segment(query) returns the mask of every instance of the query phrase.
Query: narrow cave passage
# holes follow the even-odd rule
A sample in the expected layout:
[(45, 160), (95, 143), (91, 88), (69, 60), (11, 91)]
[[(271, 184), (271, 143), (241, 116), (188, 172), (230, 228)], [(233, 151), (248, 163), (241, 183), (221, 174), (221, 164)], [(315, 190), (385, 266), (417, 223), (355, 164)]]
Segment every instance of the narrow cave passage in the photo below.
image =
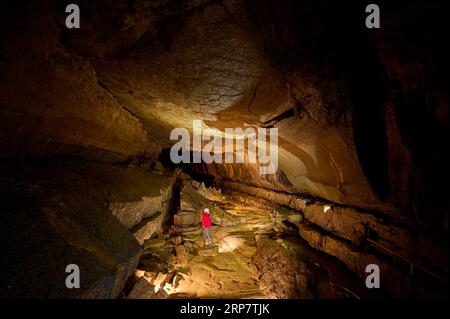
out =
[[(449, 104), (447, 81), (450, 54), (445, 44), (447, 19), (440, 0), (382, 3), (381, 28), (367, 28), (366, 4), (358, 0), (345, 2), (301, 0), (151, 0), (78, 0), (80, 28), (69, 28), (65, 1), (37, 0), (13, 3), (0, 16), (0, 298), (194, 299), (199, 298), (342, 299), (448, 298), (449, 168), (448, 114)], [(211, 218), (212, 243), (206, 245), (203, 231)]]

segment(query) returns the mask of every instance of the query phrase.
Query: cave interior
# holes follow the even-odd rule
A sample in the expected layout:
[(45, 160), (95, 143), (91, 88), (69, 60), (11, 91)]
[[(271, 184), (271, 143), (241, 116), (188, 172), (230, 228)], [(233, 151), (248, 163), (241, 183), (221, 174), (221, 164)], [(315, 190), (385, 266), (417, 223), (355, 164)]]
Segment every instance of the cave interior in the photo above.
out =
[[(42, 0), (10, 3), (0, 14), (0, 205), (1, 231), (0, 298), (117, 298), (140, 299), (195, 298), (280, 298), (329, 299), (448, 298), (449, 164), (448, 148), (449, 66), (447, 19), (441, 1), (377, 1), (381, 11), (381, 28), (365, 28), (365, 1), (259, 0), (76, 0), (80, 10), (80, 28), (65, 27), (67, 1)], [(250, 147), (244, 148), (241, 163), (235, 148), (229, 153), (234, 161), (208, 162), (198, 153), (200, 161), (174, 163), (171, 151), (176, 141), (170, 135), (177, 128), (192, 134), (195, 120), (220, 135), (228, 128), (277, 130), (277, 161), (273, 173), (261, 174), (258, 163), (252, 162)], [(211, 209), (213, 244), (204, 244), (201, 222), (203, 208)], [(367, 289), (368, 265), (377, 265), (381, 279), (378, 289)], [(67, 266), (76, 264), (82, 277), (78, 289), (69, 289)], [(186, 155), (195, 159), (195, 147), (189, 141)], [(245, 147), (251, 144), (249, 136), (241, 136)]]

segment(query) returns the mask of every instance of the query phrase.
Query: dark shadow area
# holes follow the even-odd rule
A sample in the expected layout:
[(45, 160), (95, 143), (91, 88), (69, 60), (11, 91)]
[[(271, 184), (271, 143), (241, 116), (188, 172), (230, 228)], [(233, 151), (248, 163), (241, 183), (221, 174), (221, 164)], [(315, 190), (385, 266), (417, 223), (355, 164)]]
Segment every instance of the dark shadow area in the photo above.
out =
[(362, 55), (355, 65), (349, 85), (352, 93), (352, 120), (354, 131), (354, 137), (359, 159), (363, 170), (374, 191), (382, 201), (386, 200), (390, 190), (388, 176), (388, 152), (385, 119), (385, 104), (387, 100), (388, 86), (388, 80), (384, 68), (374, 55), (368, 55), (365, 59)]
[[(161, 151), (158, 159), (162, 164), (165, 167), (170, 170), (173, 170), (178, 167), (182, 169), (185, 173), (189, 175), (195, 180), (200, 182), (204, 182), (206, 187), (217, 186), (216, 178), (212, 175), (207, 173), (207, 164), (203, 163), (204, 162), (198, 163), (186, 163), (174, 164), (170, 157), (170, 148), (166, 148)], [(191, 151), (189, 157), (192, 162), (193, 152)]]

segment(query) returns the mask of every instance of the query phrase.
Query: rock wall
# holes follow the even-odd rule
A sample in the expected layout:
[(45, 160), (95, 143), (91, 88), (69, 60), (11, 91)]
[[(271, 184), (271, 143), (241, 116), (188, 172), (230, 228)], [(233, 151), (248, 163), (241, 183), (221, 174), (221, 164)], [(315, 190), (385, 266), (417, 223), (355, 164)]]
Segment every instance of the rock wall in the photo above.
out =
[(104, 161), (123, 161), (131, 157), (148, 156), (157, 156), (159, 150), (156, 144), (151, 144), (146, 131), (141, 122), (122, 106), (118, 100), (102, 86), (92, 65), (88, 59), (67, 51), (61, 46), (58, 38), (60, 25), (53, 19), (51, 2), (32, 2), (12, 5), (2, 10), (1, 21), (0, 103), (2, 107), (0, 119), (0, 157), (51, 156), (71, 156)]
[[(136, 267), (142, 250), (138, 242), (128, 230), (127, 222), (142, 216), (151, 211), (143, 199), (158, 195), (167, 199), (167, 192), (174, 183), (175, 174), (164, 176), (165, 187), (161, 196), (158, 181), (153, 174), (141, 169), (133, 168), (122, 168), (109, 164), (70, 162), (57, 162), (51, 163), (29, 163), (23, 167), (6, 163), (2, 164), (0, 182), (2, 207), (1, 212), (1, 246), (2, 250), (0, 296), (5, 297), (28, 297), (65, 298), (69, 297), (104, 298), (117, 298), (122, 290), (126, 279), (130, 276)], [(66, 276), (65, 269), (68, 264), (76, 264), (80, 267), (81, 289), (67, 289), (65, 285)], [(123, 223), (113, 215), (111, 207), (134, 207), (136, 209), (128, 211), (133, 218), (126, 217), (123, 210), (116, 211)], [(152, 234), (147, 233), (143, 234), (138, 232), (134, 236), (141, 242)], [(167, 202), (160, 201), (156, 208), (167, 207)], [(160, 223), (152, 231), (159, 231)]]
[(268, 295), (278, 299), (299, 298), (307, 299), (313, 297), (310, 292), (313, 278), (313, 274), (310, 268), (305, 266), (299, 259), (292, 256), (286, 250), (279, 246), (275, 241), (264, 238), (260, 238), (257, 242), (257, 252), (253, 260), (258, 272), (259, 276), (258, 280), (263, 284), (263, 291)]
[(268, 296), (282, 299), (291, 298), (314, 299), (328, 299), (345, 298), (349, 299), (358, 298), (376, 298), (382, 296), (374, 291), (368, 291), (361, 282), (360, 280), (355, 279), (353, 274), (339, 268), (339, 264), (325, 257), (316, 254), (312, 256), (309, 250), (311, 249), (301, 243), (293, 241), (288, 238), (282, 239), (269, 238), (266, 234), (256, 238), (257, 246), (257, 251), (252, 261), (262, 290)]
[(119, 198), (109, 203), (109, 207), (113, 214), (126, 228), (130, 230), (141, 245), (154, 234), (161, 232), (165, 224), (171, 219), (171, 215), (179, 204), (175, 202), (179, 196), (178, 181), (179, 169), (172, 173), (150, 172), (143, 172), (142, 170), (128, 175), (130, 185), (127, 188), (127, 194), (132, 194), (141, 188), (145, 189), (145, 195), (132, 201), (128, 198)]
[[(404, 223), (386, 214), (345, 206), (292, 194), (278, 192), (234, 182), (224, 182), (224, 186), (229, 189), (267, 200), (272, 203), (277, 203), (293, 210), (288, 211), (284, 219), (296, 225), (299, 234), (312, 247), (327, 254), (335, 257), (341, 261), (351, 270), (359, 276), (365, 278), (365, 267), (371, 263), (379, 265), (391, 296), (401, 297), (413, 287), (409, 272), (411, 267), (415, 267), (419, 271), (424, 271), (428, 277), (431, 271), (431, 280), (445, 282), (448, 271), (449, 258), (445, 239), (437, 237), (425, 231)], [(302, 214), (300, 218), (295, 217), (298, 213)]]
[(236, 221), (227, 212), (223, 210), (211, 200), (204, 196), (205, 192), (210, 193), (214, 191), (205, 189), (204, 186), (199, 189), (195, 189), (191, 184), (201, 184), (195, 180), (185, 179), (184, 184), (182, 187), (180, 197), (180, 209), (173, 217), (173, 222), (176, 232), (184, 233), (189, 232), (201, 232), (201, 219), (202, 213), (205, 208), (209, 208), (210, 210), (213, 224), (225, 227), (233, 225)]

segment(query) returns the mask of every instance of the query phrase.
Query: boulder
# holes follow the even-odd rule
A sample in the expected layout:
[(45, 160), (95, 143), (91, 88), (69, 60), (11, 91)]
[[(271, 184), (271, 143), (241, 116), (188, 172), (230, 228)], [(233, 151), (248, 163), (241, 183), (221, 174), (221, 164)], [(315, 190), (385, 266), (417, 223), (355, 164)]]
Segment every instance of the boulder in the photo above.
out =
[(175, 247), (176, 253), (176, 265), (181, 268), (187, 266), (188, 262), (188, 256), (184, 245), (178, 245)]
[(154, 280), (153, 284), (154, 284), (157, 290), (163, 287), (164, 283), (166, 282), (167, 278), (168, 275), (165, 273), (159, 272)]
[(155, 293), (154, 288), (154, 287), (145, 277), (141, 277), (136, 283), (134, 286), (132, 290), (127, 297), (129, 299), (148, 299), (153, 297)]
[(179, 171), (161, 174), (162, 173), (143, 171), (141, 170), (137, 172), (130, 171), (129, 179), (123, 182), (123, 188), (129, 193), (125, 195), (116, 196), (117, 191), (110, 189), (110, 195), (109, 207), (115, 216), (123, 225), (129, 229), (137, 226), (144, 219), (149, 218), (158, 213), (163, 213), (163, 220), (167, 220), (169, 212), (173, 205), (172, 198), (176, 184)]
[(195, 225), (199, 225), (197, 224), (201, 222), (200, 217), (201, 216), (199, 212), (191, 212), (184, 211), (174, 214), (173, 220), (173, 224), (177, 226), (184, 227)]
[(150, 238), (155, 234), (162, 231), (164, 221), (166, 216), (160, 212), (149, 218), (143, 219), (139, 224), (134, 227), (131, 231), (133, 235), (138, 241), (142, 246), (146, 239)]
[(145, 241), (143, 246), (145, 250), (156, 250), (156, 251), (162, 248), (166, 243), (164, 239), (159, 237), (155, 237)]
[(177, 226), (173, 226), (173, 228), (175, 232), (183, 235), (183, 237), (188, 237), (200, 235), (202, 232), (202, 228), (200, 224), (196, 225), (183, 227)]
[(199, 190), (200, 184), (201, 186), (200, 182), (196, 181), (197, 180), (192, 180), (191, 184), (193, 188), (197, 190), (198, 188)]
[(183, 243), (187, 252), (189, 252), (193, 247), (193, 242), (189, 241), (186, 241)]
[(155, 289), (155, 286), (144, 276), (139, 279), (127, 297), (127, 299), (165, 299), (169, 296), (168, 295), (163, 289)]
[(177, 245), (181, 244), (183, 240), (181, 236), (175, 236), (171, 238), (171, 240), (172, 244)]
[(215, 245), (208, 245), (210, 246), (205, 246), (201, 248), (199, 248), (197, 254), (200, 256), (208, 257), (215, 256), (219, 253), (219, 246)]
[[(115, 218), (104, 204), (101, 189), (87, 187), (92, 180), (97, 180), (93, 173), (86, 180), (81, 177), (75, 182), (69, 179), (67, 174), (50, 179), (46, 178), (40, 179), (32, 174), (27, 174), (26, 179), (12, 187), (10, 183), (6, 185), (0, 184), (0, 197), (2, 204), (0, 211), (2, 218), (0, 236), (0, 243), (2, 254), (0, 286), (0, 296), (4, 298), (115, 298), (119, 296), (128, 277), (132, 275), (139, 261), (141, 250), (138, 242), (120, 222)], [(68, 289), (65, 284), (67, 274), (65, 267), (70, 264), (76, 264), (80, 270), (80, 289)]]

